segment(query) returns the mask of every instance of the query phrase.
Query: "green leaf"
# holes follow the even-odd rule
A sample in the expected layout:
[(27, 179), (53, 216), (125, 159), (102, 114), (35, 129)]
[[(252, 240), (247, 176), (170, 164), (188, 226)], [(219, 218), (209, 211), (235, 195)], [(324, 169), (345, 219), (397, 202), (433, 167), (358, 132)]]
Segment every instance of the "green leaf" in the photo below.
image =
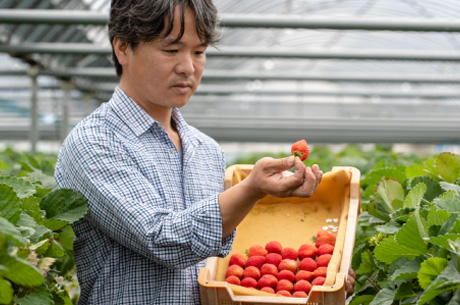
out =
[(435, 225), (442, 226), (451, 216), (453, 214), (445, 210), (441, 210), (436, 207), (437, 206), (431, 206), (428, 212), (427, 218), (427, 222), (428, 226), (432, 226)]
[(29, 294), (21, 298), (14, 297), (14, 301), (16, 302), (20, 305), (54, 305), (53, 297), (51, 292), (46, 285), (42, 285)]
[(47, 250), (44, 254), (45, 256), (52, 257), (56, 258), (63, 257), (66, 255), (65, 249), (55, 240), (52, 240), (50, 247)]
[(31, 239), (32, 236), (36, 234), (36, 230), (34, 229), (39, 226), (38, 225), (33, 218), (29, 215), (23, 212), (21, 212), (19, 221), (17, 222), (16, 226), (21, 232), (23, 236), (27, 239)]
[(414, 212), (408, 220), (401, 228), (395, 236), (395, 238), (398, 244), (403, 245), (412, 249), (416, 251), (420, 254), (426, 253), (427, 247), (427, 243), (423, 239), (427, 234), (422, 223), (423, 221), (419, 216), (418, 212)]
[(359, 295), (359, 296), (352, 297), (354, 298), (350, 301), (349, 305), (369, 305), (375, 297), (375, 295)]
[(457, 214), (452, 214), (445, 222), (442, 226), (439, 232), (439, 235), (443, 235), (449, 233), (454, 226), (457, 220), (458, 216)]
[(420, 262), (413, 260), (409, 261), (409, 262), (397, 269), (395, 271), (390, 277), (392, 281), (407, 280), (409, 280), (416, 279), (421, 266)]
[(13, 298), (13, 294), (14, 292), (10, 282), (0, 277), (0, 304), (10, 304)]
[(389, 216), (395, 222), (401, 225), (407, 222), (409, 216), (416, 210), (412, 208), (402, 208), (397, 210)]
[(35, 197), (31, 196), (26, 198), (21, 199), (21, 202), (22, 210), (29, 215), (34, 218), (35, 221), (39, 224), (43, 224), (42, 215), (42, 213), (39, 206), (39, 199)]
[(454, 294), (454, 295), (447, 305), (456, 305), (460, 304), (460, 289), (457, 289)]
[(18, 285), (29, 287), (35, 287), (40, 285), (45, 282), (45, 278), (41, 274), (38, 268), (30, 264), (26, 261), (15, 257), (10, 257), (5, 265), (8, 267), (9, 272), (4, 276), (12, 282)]
[(374, 204), (375, 209), (379, 215), (383, 215), (389, 221), (389, 215), (398, 210), (393, 206), (394, 202), (399, 208), (400, 202), (404, 202), (404, 190), (399, 182), (393, 179), (383, 178), (378, 185), (375, 197), (373, 204)]
[(40, 241), (34, 244), (29, 247), (30, 249), (35, 251), (37, 254), (41, 255), (45, 253), (51, 245), (51, 241), (50, 238), (46, 238), (46, 239)]
[(4, 184), (0, 184), (0, 216), (2, 216), (11, 222), (11, 223), (16, 224), (19, 219), (21, 208), (19, 199), (13, 189), (9, 186)]
[(386, 234), (394, 234), (400, 230), (401, 226), (394, 222), (391, 222), (391, 221), (383, 225), (380, 225), (376, 226), (376, 230), (379, 232)]
[(373, 300), (369, 305), (392, 305), (394, 300), (395, 294), (396, 296), (396, 291), (391, 289), (385, 288), (379, 291)]
[(451, 260), (441, 273), (437, 276), (435, 280), (433, 280), (420, 297), (418, 304), (422, 305), (430, 301), (443, 292), (451, 290), (454, 291), (460, 287), (460, 275), (458, 271), (455, 267), (453, 262)]
[(368, 251), (361, 253), (361, 263), (357, 271), (355, 272), (358, 274), (364, 274), (373, 272), (376, 268), (375, 262), (374, 261), (372, 252)]
[(6, 172), (7, 171), (10, 169), (10, 166), (6, 163), (2, 161), (0, 161), (0, 171)]
[(449, 234), (435, 237), (431, 237), (429, 240), (429, 242), (439, 246), (445, 249), (452, 251), (449, 241), (455, 241), (458, 239), (460, 239), (460, 233), (456, 233), (458, 234)]
[(64, 248), (71, 251), (73, 250), (73, 241), (75, 237), (75, 234), (71, 226), (67, 225), (69, 226), (64, 227), (61, 232), (60, 232), (58, 237), (59, 241)]
[(407, 167), (406, 168), (405, 173), (406, 177), (410, 179), (419, 176), (424, 176), (429, 174), (425, 172), (425, 167), (422, 165), (416, 164), (412, 164)]
[(443, 210), (453, 213), (460, 211), (460, 199), (441, 199), (434, 201), (435, 206), (440, 209)]
[(436, 257), (431, 257), (421, 263), (421, 267), (418, 276), (419, 283), (422, 288), (425, 289), (431, 284), (434, 279), (439, 276), (444, 269), (448, 264), (448, 260), (444, 258)]
[(426, 185), (422, 183), (419, 183), (409, 191), (404, 201), (404, 207), (413, 208), (417, 208), (420, 203), (426, 191)]
[[(402, 283), (398, 288), (394, 298), (396, 300), (406, 299), (408, 298), (417, 297), (413, 289), (413, 286), (411, 282), (404, 282), (406, 283)], [(405, 303), (401, 303), (399, 304), (403, 304)]]
[(452, 191), (456, 193), (456, 198), (460, 199), (460, 185), (444, 182), (440, 182), (440, 185), (443, 190), (447, 191), (452, 192)]
[(460, 156), (449, 152), (445, 152), (438, 155), (436, 159), (436, 170), (439, 175), (447, 182), (451, 183), (455, 183), (458, 178), (459, 178), (460, 174)]
[(55, 177), (44, 174), (41, 170), (35, 170), (34, 172), (30, 173), (27, 175), (31, 180), (32, 182), (40, 184), (42, 188), (51, 189), (55, 189), (56, 187), (56, 183), (54, 178)]
[(18, 198), (25, 198), (30, 196), (34, 194), (35, 192), (35, 187), (29, 182), (23, 179), (19, 178), (3, 176), (0, 176), (0, 184), (5, 184), (13, 188), (14, 192), (17, 194)]
[(24, 245), (26, 242), (19, 230), (11, 223), (9, 221), (2, 217), (0, 217), (0, 233), (1, 233), (9, 239), (15, 242), (19, 245)]
[(46, 217), (56, 221), (51, 221), (49, 220), (45, 221), (45, 225), (52, 230), (56, 230), (62, 228), (68, 223), (72, 223), (83, 217), (87, 211), (87, 201), (82, 195), (75, 191), (70, 189), (60, 189), (50, 193), (44, 197), (40, 203), (40, 208), (46, 211)]
[(376, 259), (387, 264), (391, 264), (394, 261), (402, 257), (412, 258), (412, 259), (419, 255), (420, 255), (420, 251), (407, 247), (408, 246), (398, 244), (393, 238), (386, 238), (376, 246), (374, 250), (374, 254)]
[(427, 176), (418, 176), (420, 177), (416, 177), (411, 180), (411, 185), (415, 186), (416, 185), (420, 183), (424, 183), (426, 185), (427, 189), (427, 190), (424, 196), (424, 199), (430, 202), (435, 198), (441, 195), (444, 191), (441, 187), (439, 183), (439, 182), (433, 180), (431, 177)]

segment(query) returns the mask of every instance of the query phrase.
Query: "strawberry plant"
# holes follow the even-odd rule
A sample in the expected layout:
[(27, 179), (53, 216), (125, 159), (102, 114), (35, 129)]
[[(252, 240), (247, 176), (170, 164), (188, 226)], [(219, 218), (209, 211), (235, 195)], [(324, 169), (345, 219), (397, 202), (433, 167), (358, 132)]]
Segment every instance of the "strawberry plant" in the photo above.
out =
[(363, 213), (359, 221), (352, 265), (357, 274), (357, 286), (350, 304), (388, 305), (409, 304), (451, 305), (460, 303), (460, 270), (459, 266), (460, 244), (460, 156), (449, 153), (443, 153), (421, 164), (386, 166), (378, 166), (364, 175), (361, 184)]
[(0, 157), (0, 304), (71, 304), (79, 296), (74, 294), (78, 289), (78, 285), (74, 275), (74, 262), (72, 253), (74, 233), (70, 224), (83, 217), (87, 210), (86, 200), (77, 192), (67, 189), (57, 189), (53, 176), (55, 156), (20, 154), (8, 149)]

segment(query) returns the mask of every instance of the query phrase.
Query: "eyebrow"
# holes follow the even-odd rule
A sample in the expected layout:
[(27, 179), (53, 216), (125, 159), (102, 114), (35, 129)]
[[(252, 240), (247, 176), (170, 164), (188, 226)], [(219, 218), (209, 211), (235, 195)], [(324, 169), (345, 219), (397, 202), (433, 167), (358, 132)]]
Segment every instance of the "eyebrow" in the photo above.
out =
[[(178, 41), (174, 38), (171, 37), (163, 39), (163, 41), (166, 46), (177, 45), (184, 45), (184, 44), (181, 40)], [(204, 42), (200, 44), (196, 47), (207, 47), (208, 45), (208, 43)]]

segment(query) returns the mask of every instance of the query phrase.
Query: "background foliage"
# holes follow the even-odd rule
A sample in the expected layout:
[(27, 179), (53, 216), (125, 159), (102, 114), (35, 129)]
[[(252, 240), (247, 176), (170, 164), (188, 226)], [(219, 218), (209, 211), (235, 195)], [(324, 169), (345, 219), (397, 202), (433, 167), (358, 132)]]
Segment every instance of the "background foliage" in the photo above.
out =
[[(356, 166), (361, 172), (361, 191), (363, 212), (358, 224), (352, 265), (357, 273), (357, 283), (355, 293), (350, 300), (351, 305), (430, 304), (460, 304), (460, 276), (458, 262), (460, 251), (460, 220), (458, 216), (460, 209), (460, 156), (446, 153), (437, 156), (393, 153), (391, 146), (377, 146), (373, 149), (365, 150), (359, 145), (350, 145), (336, 153), (327, 147), (314, 146), (305, 164), (310, 165), (317, 163), (325, 173), (335, 166)], [(56, 159), (55, 155), (19, 153), (9, 149), (0, 153), (0, 304), (75, 304), (79, 295), (78, 281), (75, 276), (75, 266), (72, 250), (73, 231), (70, 225), (85, 215), (87, 208), (86, 200), (73, 190), (57, 190), (53, 175)], [(288, 156), (284, 154), (261, 153), (238, 159), (233, 163), (252, 164), (266, 155), (276, 158)]]

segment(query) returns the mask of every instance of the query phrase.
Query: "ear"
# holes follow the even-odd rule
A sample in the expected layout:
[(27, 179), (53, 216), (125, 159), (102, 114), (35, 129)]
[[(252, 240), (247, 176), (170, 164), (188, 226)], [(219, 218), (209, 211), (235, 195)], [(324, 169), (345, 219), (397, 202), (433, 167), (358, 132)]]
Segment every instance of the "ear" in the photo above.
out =
[(119, 63), (123, 66), (127, 64), (128, 62), (128, 52), (130, 51), (127, 43), (126, 42), (122, 42), (119, 38), (115, 37), (114, 37), (113, 41), (113, 45), (114, 51)]

